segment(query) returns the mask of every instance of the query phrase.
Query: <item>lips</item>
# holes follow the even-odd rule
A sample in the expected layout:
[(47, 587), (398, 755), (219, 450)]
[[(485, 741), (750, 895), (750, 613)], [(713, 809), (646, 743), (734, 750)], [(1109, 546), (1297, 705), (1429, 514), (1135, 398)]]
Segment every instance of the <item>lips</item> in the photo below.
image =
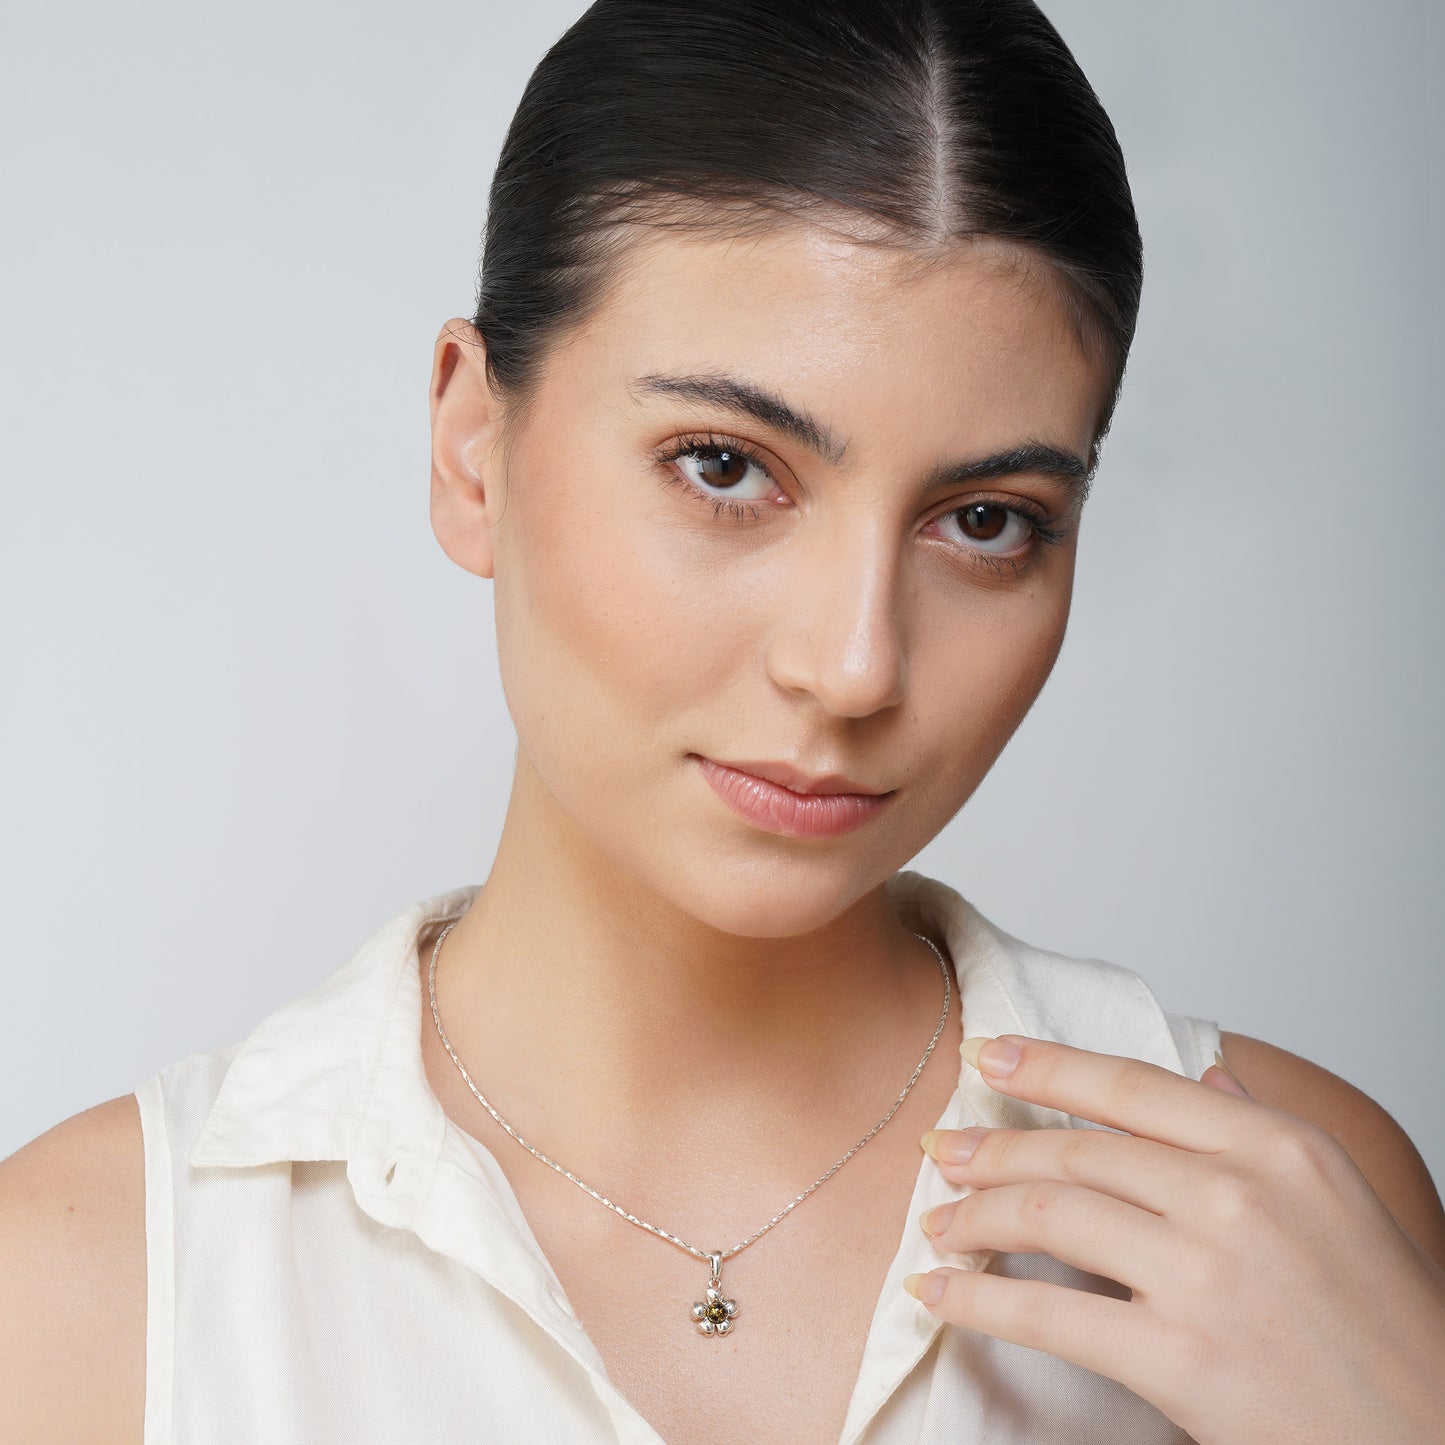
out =
[(694, 753), (693, 757), (712, 790), (733, 812), (760, 830), (794, 838), (824, 838), (842, 835), (862, 825), (886, 806), (892, 792), (875, 792), (839, 774), (810, 775), (778, 762), (726, 764)]
[(784, 762), (770, 761), (741, 761), (733, 760), (721, 765), (776, 784), (803, 795), (838, 794), (844, 793), (867, 796), (883, 796), (890, 790), (873, 788), (837, 773), (811, 775)]

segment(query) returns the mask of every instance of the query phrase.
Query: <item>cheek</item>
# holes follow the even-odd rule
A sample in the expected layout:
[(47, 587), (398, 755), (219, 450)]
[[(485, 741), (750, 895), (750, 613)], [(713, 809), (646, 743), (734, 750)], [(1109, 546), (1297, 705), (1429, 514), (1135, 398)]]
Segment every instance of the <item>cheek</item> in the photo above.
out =
[(726, 626), (727, 604), (700, 584), (671, 530), (650, 525), (646, 517), (619, 505), (543, 504), (544, 487), (533, 485), (510, 497), (498, 541), (495, 598), (499, 659), (504, 690), (521, 746), (555, 795), (566, 804), (626, 788), (627, 780), (608, 764), (627, 758), (634, 786), (639, 770), (669, 762), (664, 742), (678, 753), (679, 722), (721, 687), (736, 659), (740, 635)]
[(935, 616), (919, 631), (930, 640), (910, 661), (911, 691), (919, 736), (929, 741), (917, 763), (939, 780), (937, 803), (944, 813), (939, 827), (967, 800), (1000, 755), (1037, 698), (1054, 667), (1063, 641), (1070, 612), (1073, 554), (1053, 560), (1046, 577), (949, 616)]

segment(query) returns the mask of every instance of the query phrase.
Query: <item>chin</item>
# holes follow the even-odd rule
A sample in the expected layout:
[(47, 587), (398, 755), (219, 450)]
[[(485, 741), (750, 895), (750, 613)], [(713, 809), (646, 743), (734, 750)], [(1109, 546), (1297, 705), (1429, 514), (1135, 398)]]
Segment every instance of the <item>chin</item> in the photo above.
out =
[(895, 869), (886, 865), (869, 866), (864, 858), (815, 851), (812, 857), (801, 856), (792, 860), (770, 857), (734, 862), (733, 866), (679, 867), (675, 861), (656, 889), (666, 901), (716, 931), (736, 936), (766, 939), (802, 936), (828, 926), (871, 890), (883, 884)]

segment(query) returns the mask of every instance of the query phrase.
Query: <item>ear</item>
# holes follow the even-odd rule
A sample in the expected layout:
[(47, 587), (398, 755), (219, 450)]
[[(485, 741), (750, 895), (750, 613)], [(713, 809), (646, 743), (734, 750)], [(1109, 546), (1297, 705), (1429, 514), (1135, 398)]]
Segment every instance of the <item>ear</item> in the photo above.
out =
[(432, 438), (430, 517), (433, 531), (446, 554), (467, 572), (490, 579), (494, 574), (493, 528), (501, 509), (502, 478), (496, 454), (500, 431), (500, 408), (485, 374), (485, 341), (466, 318), (453, 318), (444, 323), (436, 340), (429, 394)]

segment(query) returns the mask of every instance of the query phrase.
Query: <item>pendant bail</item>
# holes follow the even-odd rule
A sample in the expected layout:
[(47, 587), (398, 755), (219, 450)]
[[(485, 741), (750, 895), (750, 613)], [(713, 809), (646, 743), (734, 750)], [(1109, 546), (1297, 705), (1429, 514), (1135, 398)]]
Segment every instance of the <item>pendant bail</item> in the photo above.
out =
[(708, 1252), (708, 1258), (710, 1265), (710, 1285), (715, 1288), (720, 1288), (720, 1270), (722, 1256), (721, 1252)]

